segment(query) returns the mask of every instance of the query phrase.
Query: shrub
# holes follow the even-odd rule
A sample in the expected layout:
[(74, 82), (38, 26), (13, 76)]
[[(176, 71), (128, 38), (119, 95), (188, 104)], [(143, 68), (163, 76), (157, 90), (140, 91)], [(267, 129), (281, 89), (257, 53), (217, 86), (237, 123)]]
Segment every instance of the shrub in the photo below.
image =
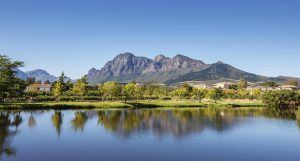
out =
[(33, 97), (32, 101), (35, 102), (46, 102), (55, 101), (56, 99), (57, 98), (53, 96), (39, 95), (35, 97)]
[(90, 90), (88, 91), (87, 91), (86, 95), (89, 96), (101, 96), (101, 91), (99, 90)]
[(81, 98), (83, 99), (81, 100), (88, 101), (102, 101), (103, 98), (98, 96), (85, 96)]
[(283, 109), (295, 109), (296, 107), (300, 105), (300, 96), (299, 92), (292, 91), (288, 90), (280, 90), (278, 91), (268, 91), (262, 94), (262, 101), (268, 105), (269, 107), (273, 107)]

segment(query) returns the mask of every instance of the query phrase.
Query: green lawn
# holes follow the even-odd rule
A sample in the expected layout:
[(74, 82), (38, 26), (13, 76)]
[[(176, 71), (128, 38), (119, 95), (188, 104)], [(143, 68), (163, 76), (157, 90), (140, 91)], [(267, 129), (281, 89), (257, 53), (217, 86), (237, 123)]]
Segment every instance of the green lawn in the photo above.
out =
[(173, 107), (177, 108), (184, 107), (212, 107), (216, 108), (239, 107), (263, 107), (265, 106), (262, 102), (258, 101), (233, 101), (227, 100), (219, 101), (216, 103), (213, 101), (207, 100), (200, 103), (200, 102), (189, 100), (177, 101), (173, 100), (167, 101), (157, 100), (153, 101), (149, 101), (143, 100), (145, 101), (128, 101), (127, 103), (121, 102), (55, 102), (33, 103), (8, 103), (0, 104), (0, 108), (5, 109), (19, 108), (22, 109), (72, 109), (77, 108), (75, 109), (98, 108), (145, 108), (168, 107)]
[(129, 108), (133, 107), (131, 105), (120, 102), (46, 102), (44, 103), (14, 103), (0, 104), (0, 108), (6, 108), (6, 109), (11, 108), (15, 108), (34, 109), (36, 108), (41, 109), (74, 109), (74, 108), (78, 109), (97, 108)]
[(242, 100), (238, 99), (236, 100), (225, 100), (219, 101), (216, 103), (210, 103), (210, 106), (217, 106), (234, 107), (266, 107), (266, 106), (262, 101), (258, 100)]

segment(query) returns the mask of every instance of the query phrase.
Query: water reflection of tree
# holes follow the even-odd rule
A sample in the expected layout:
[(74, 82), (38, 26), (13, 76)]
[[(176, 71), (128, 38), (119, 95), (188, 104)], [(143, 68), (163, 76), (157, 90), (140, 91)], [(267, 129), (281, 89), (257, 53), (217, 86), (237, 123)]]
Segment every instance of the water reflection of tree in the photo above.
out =
[(241, 119), (242, 117), (253, 116), (281, 117), (293, 119), (292, 114), (283, 112), (271, 114), (273, 112), (260, 109), (255, 110), (243, 109), (235, 110), (237, 109), (229, 109), (225, 110), (215, 109), (200, 109), (184, 110), (180, 109), (176, 110), (160, 110), (156, 109), (154, 110), (131, 110), (103, 111), (98, 111), (98, 124), (102, 124), (105, 128), (120, 135), (124, 136), (128, 136), (132, 133), (140, 131), (151, 130), (155, 135), (160, 136), (164, 134), (169, 133), (177, 137), (181, 137), (190, 134), (194, 132), (200, 132), (206, 128), (214, 130), (218, 132), (222, 132), (236, 126), (240, 123), (246, 119)]
[(263, 112), (265, 112), (265, 116), (272, 118), (276, 118), (289, 119), (296, 119), (296, 113), (292, 111), (288, 110), (272, 109), (268, 109)]
[(62, 126), (61, 128), (63, 121), (63, 116), (61, 111), (55, 111), (55, 112), (52, 116), (52, 123), (55, 129), (58, 136), (60, 136), (62, 130)]
[(13, 115), (13, 119), (11, 119), (11, 114), (7, 112), (0, 112), (0, 159), (1, 159), (3, 155), (9, 156), (17, 154), (16, 153), (16, 148), (11, 145), (12, 139), (18, 132), (18, 127), (22, 122), (22, 118), (20, 115), (20, 113), (12, 114)]
[(300, 129), (300, 110), (299, 108), (297, 112), (296, 115), (297, 113), (296, 117), (297, 123)]
[(23, 121), (21, 116), (20, 113), (21, 112), (18, 112), (14, 114), (14, 118), (12, 122), (12, 125), (16, 127), (17, 129), (19, 126), (22, 122)]
[(124, 136), (126, 136), (132, 132), (149, 130), (150, 129), (157, 135), (161, 135), (168, 132), (171, 132), (176, 135), (182, 135), (193, 129), (194, 124), (186, 123), (194, 120), (189, 118), (189, 114), (185, 112), (179, 114), (174, 113), (174, 111), (152, 110), (125, 110), (123, 111), (101, 111), (98, 113), (99, 117), (99, 124), (102, 124), (105, 128), (118, 133)]
[(116, 131), (118, 127), (121, 114), (122, 111), (107, 111), (103, 110), (105, 111), (99, 111), (98, 116), (99, 116), (98, 119), (98, 124), (102, 124), (105, 128), (112, 131)]
[(30, 117), (28, 119), (28, 125), (30, 128), (34, 128), (36, 125), (36, 121), (32, 113), (31, 113)]
[(85, 124), (86, 124), (88, 118), (86, 114), (84, 113), (86, 112), (77, 111), (79, 112), (75, 112), (75, 116), (74, 119), (71, 120), (71, 124), (73, 129), (75, 130), (73, 131), (79, 131), (83, 132)]

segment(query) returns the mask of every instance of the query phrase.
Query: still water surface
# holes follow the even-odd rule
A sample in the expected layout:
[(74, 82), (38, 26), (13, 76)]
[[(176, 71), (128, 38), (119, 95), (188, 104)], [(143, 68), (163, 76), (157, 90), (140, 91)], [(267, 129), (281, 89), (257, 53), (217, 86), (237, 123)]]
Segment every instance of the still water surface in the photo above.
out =
[(33, 111), (0, 111), (0, 160), (15, 161), (92, 161), (96, 160), (107, 161), (183, 161), (279, 161), (300, 161), (300, 122), (295, 114), (283, 113), (272, 113), (259, 110), (205, 110), (201, 109), (179, 110), (146, 109), (132, 110), (69, 110), (57, 111), (53, 110)]

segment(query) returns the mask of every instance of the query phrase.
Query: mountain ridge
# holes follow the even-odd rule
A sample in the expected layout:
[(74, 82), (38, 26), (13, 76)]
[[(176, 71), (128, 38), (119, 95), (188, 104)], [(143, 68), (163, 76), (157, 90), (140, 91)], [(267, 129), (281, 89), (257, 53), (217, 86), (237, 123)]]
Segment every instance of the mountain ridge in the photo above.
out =
[[(36, 81), (39, 81), (44, 82), (48, 80), (48, 81), (53, 82), (57, 81), (59, 77), (57, 77), (48, 73), (46, 70), (40, 69), (36, 69), (29, 71), (27, 71), (25, 72), (19, 69), (16, 69), (16, 76), (20, 78), (21, 79), (26, 80), (28, 78), (35, 78)], [(65, 81), (72, 80), (68, 77), (66, 77)]]
[(163, 55), (157, 55), (154, 59), (150, 59), (145, 57), (136, 56), (131, 53), (123, 53), (116, 56), (112, 61), (108, 61), (104, 66), (104, 67), (99, 70), (93, 68), (89, 71), (87, 75), (90, 82), (95, 83), (99, 83), (111, 80), (124, 81), (130, 81), (135, 79), (135, 78), (139, 79), (140, 76), (150, 75), (154, 73), (163, 72), (168, 72), (178, 70), (187, 69), (194, 68), (192, 69), (203, 67), (207, 65), (199, 60), (192, 59), (188, 57), (178, 54), (172, 58), (166, 57)]
[(122, 53), (114, 57), (112, 61), (108, 61), (101, 69), (92, 68), (87, 74), (89, 82), (92, 84), (96, 84), (101, 83), (108, 81), (128, 82), (131, 81), (147, 82), (162, 83), (170, 84), (185, 81), (205, 81), (210, 80), (233, 79), (237, 80), (243, 78), (249, 81), (253, 82), (266, 81), (270, 80), (278, 82), (283, 82), (289, 79), (296, 79), (300, 82), (299, 78), (279, 76), (281, 77), (268, 77), (260, 75), (255, 74), (238, 69), (228, 64), (219, 61), (211, 64), (207, 64), (200, 60), (193, 59), (189, 57), (179, 54), (171, 58), (160, 54), (156, 56), (152, 59), (144, 57), (136, 56), (131, 53)]

